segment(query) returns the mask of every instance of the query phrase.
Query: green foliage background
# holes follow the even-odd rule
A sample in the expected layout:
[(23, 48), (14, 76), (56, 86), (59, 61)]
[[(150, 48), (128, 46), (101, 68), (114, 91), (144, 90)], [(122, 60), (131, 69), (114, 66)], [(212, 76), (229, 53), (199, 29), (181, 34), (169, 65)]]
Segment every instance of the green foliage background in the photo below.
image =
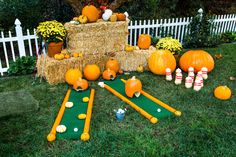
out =
[[(206, 1), (202, 0), (147, 0), (127, 0), (129, 1), (117, 10), (123, 12), (128, 11), (132, 19), (150, 19), (165, 18), (187, 16), (192, 16), (196, 14), (197, 11), (201, 6), (207, 13), (216, 14), (236, 13), (236, 3), (232, 0), (210, 0)], [(14, 29), (14, 22), (17, 17), (22, 23), (23, 28), (35, 28), (39, 22), (47, 20), (56, 20), (62, 22), (68, 21), (73, 18), (74, 14), (72, 8), (63, 1), (65, 0), (4, 0), (0, 0), (0, 29), (9, 30)], [(95, 3), (98, 0), (94, 0)]]

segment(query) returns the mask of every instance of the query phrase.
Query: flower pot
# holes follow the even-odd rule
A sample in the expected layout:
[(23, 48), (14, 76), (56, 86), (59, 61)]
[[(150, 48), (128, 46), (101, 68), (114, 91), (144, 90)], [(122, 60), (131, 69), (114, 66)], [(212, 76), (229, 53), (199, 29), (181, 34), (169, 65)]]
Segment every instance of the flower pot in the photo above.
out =
[(64, 42), (57, 42), (59, 43), (54, 42), (50, 42), (48, 45), (48, 56), (50, 57), (54, 57), (54, 55), (60, 53), (62, 49), (63, 43)]

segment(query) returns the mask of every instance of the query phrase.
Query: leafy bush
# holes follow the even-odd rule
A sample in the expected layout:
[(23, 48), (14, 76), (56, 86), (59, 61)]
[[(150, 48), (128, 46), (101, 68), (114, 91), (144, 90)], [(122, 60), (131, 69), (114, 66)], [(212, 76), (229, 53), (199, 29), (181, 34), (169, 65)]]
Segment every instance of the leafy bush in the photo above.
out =
[(220, 38), (221, 42), (225, 43), (229, 43), (234, 42), (236, 41), (236, 32), (224, 32), (226, 33), (222, 33), (220, 36)]
[(213, 26), (212, 24), (212, 20), (207, 16), (204, 15), (202, 18), (198, 15), (194, 17), (193, 18), (189, 25), (189, 32), (190, 32), (186, 37), (184, 41), (184, 47), (187, 48), (206, 47), (213, 47), (219, 44), (219, 38), (217, 35), (213, 35), (211, 34), (211, 30)]
[(173, 55), (174, 54), (175, 56), (175, 54), (179, 54), (182, 49), (182, 44), (178, 41), (180, 40), (174, 39), (171, 37), (164, 37), (166, 38), (161, 38), (158, 42), (156, 46), (157, 49), (162, 49), (171, 51)]
[(24, 57), (24, 56), (20, 58), (17, 58), (15, 62), (13, 61), (10, 62), (10, 66), (8, 70), (8, 74), (11, 75), (19, 75), (32, 74), (34, 71), (36, 63), (36, 58), (31, 56)]

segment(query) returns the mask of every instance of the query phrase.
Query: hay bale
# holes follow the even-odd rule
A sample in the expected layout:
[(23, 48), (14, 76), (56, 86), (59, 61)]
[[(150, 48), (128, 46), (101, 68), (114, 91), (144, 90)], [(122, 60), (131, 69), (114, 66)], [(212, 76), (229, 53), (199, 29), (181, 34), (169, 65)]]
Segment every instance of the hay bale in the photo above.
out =
[(122, 70), (123, 69), (125, 71), (136, 71), (138, 66), (140, 65), (144, 66), (145, 71), (146, 70), (149, 70), (147, 60), (150, 55), (156, 50), (155, 48), (151, 48), (148, 50), (136, 50), (133, 52), (124, 52), (126, 51), (117, 52), (115, 57), (119, 62)]
[(67, 48), (69, 52), (82, 52), (86, 54), (93, 54), (95, 53), (103, 55), (110, 52), (115, 52), (124, 50), (124, 46), (125, 46), (127, 42), (128, 28), (128, 21), (109, 22), (101, 21), (97, 21), (99, 22), (78, 25), (67, 23), (66, 22), (65, 27), (67, 31)]
[(96, 64), (101, 68), (99, 69), (103, 70), (106, 62), (109, 58), (110, 57), (109, 54), (107, 55), (102, 55), (104, 56), (98, 55), (100, 56), (94, 55), (85, 55), (82, 57), (77, 57), (79, 58), (72, 57), (68, 59), (60, 60), (56, 60), (53, 58), (49, 57), (46, 55), (40, 55), (37, 62), (37, 72), (38, 76), (45, 77), (45, 78), (50, 85), (51, 83), (51, 85), (65, 82), (65, 75), (67, 71), (68, 70), (72, 68), (77, 68), (81, 70), (82, 72), (82, 70), (86, 64)]

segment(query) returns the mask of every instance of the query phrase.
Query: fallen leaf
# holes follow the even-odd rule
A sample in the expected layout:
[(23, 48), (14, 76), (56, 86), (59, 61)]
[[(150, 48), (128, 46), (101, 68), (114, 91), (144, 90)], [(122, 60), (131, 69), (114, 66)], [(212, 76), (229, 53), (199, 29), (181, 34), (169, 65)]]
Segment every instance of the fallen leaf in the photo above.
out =
[(221, 59), (222, 58), (222, 54), (215, 54), (215, 58), (217, 59)]

